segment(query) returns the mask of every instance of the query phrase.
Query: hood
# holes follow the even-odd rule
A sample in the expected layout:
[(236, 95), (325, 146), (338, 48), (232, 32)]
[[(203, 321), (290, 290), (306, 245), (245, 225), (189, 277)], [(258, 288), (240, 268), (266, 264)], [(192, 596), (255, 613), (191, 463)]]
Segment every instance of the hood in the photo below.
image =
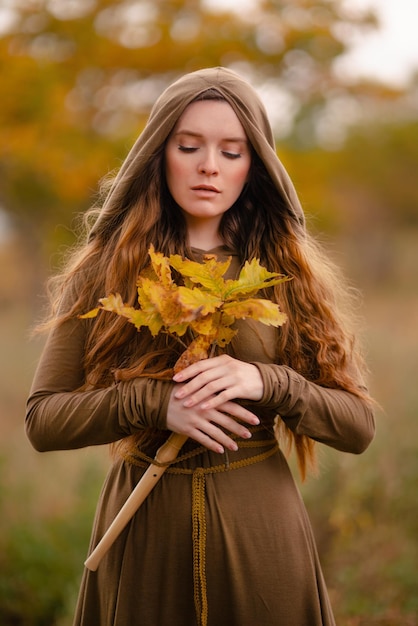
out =
[(122, 199), (131, 181), (141, 175), (141, 171), (149, 156), (153, 154), (167, 138), (185, 109), (193, 100), (210, 88), (216, 89), (232, 107), (240, 121), (252, 146), (263, 162), (272, 180), (286, 204), (290, 214), (304, 227), (305, 221), (303, 211), (292, 182), (283, 165), (276, 154), (273, 133), (263, 104), (252, 86), (233, 71), (222, 67), (216, 67), (196, 71), (183, 76), (170, 85), (155, 102), (145, 127), (126, 158), (114, 181), (91, 233), (93, 235), (105, 228), (108, 221), (114, 219), (118, 204), (118, 198)]

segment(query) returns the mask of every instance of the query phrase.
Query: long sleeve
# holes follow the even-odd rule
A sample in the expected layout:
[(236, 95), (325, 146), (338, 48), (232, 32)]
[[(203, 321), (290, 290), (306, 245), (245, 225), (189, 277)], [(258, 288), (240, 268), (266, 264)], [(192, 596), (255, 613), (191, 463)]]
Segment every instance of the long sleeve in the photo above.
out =
[(165, 428), (166, 414), (172, 383), (148, 378), (137, 378), (129, 381), (116, 383), (106, 388), (80, 391), (80, 387), (84, 384), (84, 374), (82, 366), (85, 336), (84, 324), (79, 320), (72, 320), (53, 330), (48, 339), (40, 359), (27, 403), (26, 424), (27, 435), (33, 446), (40, 451), (77, 448), (113, 442), (148, 427)]
[(276, 411), (291, 430), (297, 434), (304, 435), (342, 451), (358, 454), (363, 452), (373, 439), (375, 428), (373, 412), (369, 403), (358, 396), (342, 390), (325, 388), (307, 380), (289, 367), (285, 366), (262, 363), (255, 363), (259, 370), (263, 379), (264, 387), (264, 393), (259, 405), (268, 409)]

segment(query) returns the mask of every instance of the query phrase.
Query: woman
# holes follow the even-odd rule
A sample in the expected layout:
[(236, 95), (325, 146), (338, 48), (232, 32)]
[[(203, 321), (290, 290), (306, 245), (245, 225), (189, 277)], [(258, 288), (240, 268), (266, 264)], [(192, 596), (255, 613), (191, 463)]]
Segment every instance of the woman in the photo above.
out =
[[(291, 181), (275, 153), (272, 133), (263, 107), (253, 89), (235, 73), (220, 67), (187, 74), (168, 88), (156, 102), (146, 126), (108, 190), (85, 243), (79, 247), (56, 285), (50, 335), (35, 376), (27, 409), (27, 434), (36, 449), (44, 451), (119, 442), (99, 503), (91, 543), (93, 549), (144, 472), (148, 459), (171, 431), (189, 436), (178, 460), (169, 469), (93, 573), (85, 570), (74, 624), (165, 626), (171, 624), (221, 626), (329, 626), (334, 622), (307, 515), (285, 459), (276, 442), (286, 435), (295, 445), (302, 476), (313, 459), (316, 440), (346, 452), (361, 453), (372, 440), (374, 429), (372, 406), (363, 382), (362, 367), (347, 322), (347, 300), (337, 303), (344, 294), (340, 277), (306, 230), (303, 213)], [(278, 331), (247, 319), (238, 323), (238, 334), (225, 353), (193, 364), (169, 380), (166, 375), (181, 352), (174, 340), (131, 327), (120, 318), (103, 312), (94, 320), (79, 320), (78, 315), (96, 306), (98, 298), (116, 291), (132, 306), (136, 300), (136, 277), (147, 266), (149, 245), (161, 252), (201, 260), (208, 251), (220, 260), (232, 256), (228, 277), (236, 277), (246, 259), (258, 258), (267, 269), (287, 274), (293, 280), (270, 289), (269, 297), (279, 303), (289, 320)]]

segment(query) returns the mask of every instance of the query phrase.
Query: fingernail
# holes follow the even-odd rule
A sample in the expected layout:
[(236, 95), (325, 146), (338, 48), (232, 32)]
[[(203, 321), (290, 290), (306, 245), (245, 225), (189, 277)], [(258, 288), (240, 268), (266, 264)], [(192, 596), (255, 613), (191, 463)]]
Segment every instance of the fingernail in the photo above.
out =
[(222, 446), (218, 446), (217, 451), (219, 454), (223, 454), (224, 452), (224, 448)]
[(182, 380), (183, 378), (182, 374), (180, 373), (178, 373), (173, 376), (173, 380), (177, 382)]
[(231, 443), (230, 450), (235, 452), (238, 451), (238, 445), (234, 442), (232, 445)]
[(245, 431), (242, 436), (244, 436), (242, 437), (248, 439), (252, 437), (252, 435), (250, 431)]

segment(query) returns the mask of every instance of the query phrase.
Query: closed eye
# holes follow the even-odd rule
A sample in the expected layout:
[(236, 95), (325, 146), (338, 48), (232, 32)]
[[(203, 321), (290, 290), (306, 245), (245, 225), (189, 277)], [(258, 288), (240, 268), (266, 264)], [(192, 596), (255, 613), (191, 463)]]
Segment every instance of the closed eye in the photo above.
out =
[(241, 153), (234, 153), (226, 151), (222, 151), (222, 154), (229, 159), (237, 159), (242, 157)]
[(191, 147), (180, 145), (178, 145), (178, 149), (183, 152), (187, 153), (191, 153), (196, 151), (199, 149), (196, 147)]
[[(195, 152), (199, 149), (198, 147), (186, 146), (179, 144), (178, 146), (178, 150), (185, 153), (191, 153)], [(228, 151), (221, 151), (222, 155), (231, 160), (241, 158), (241, 153), (236, 153)]]

